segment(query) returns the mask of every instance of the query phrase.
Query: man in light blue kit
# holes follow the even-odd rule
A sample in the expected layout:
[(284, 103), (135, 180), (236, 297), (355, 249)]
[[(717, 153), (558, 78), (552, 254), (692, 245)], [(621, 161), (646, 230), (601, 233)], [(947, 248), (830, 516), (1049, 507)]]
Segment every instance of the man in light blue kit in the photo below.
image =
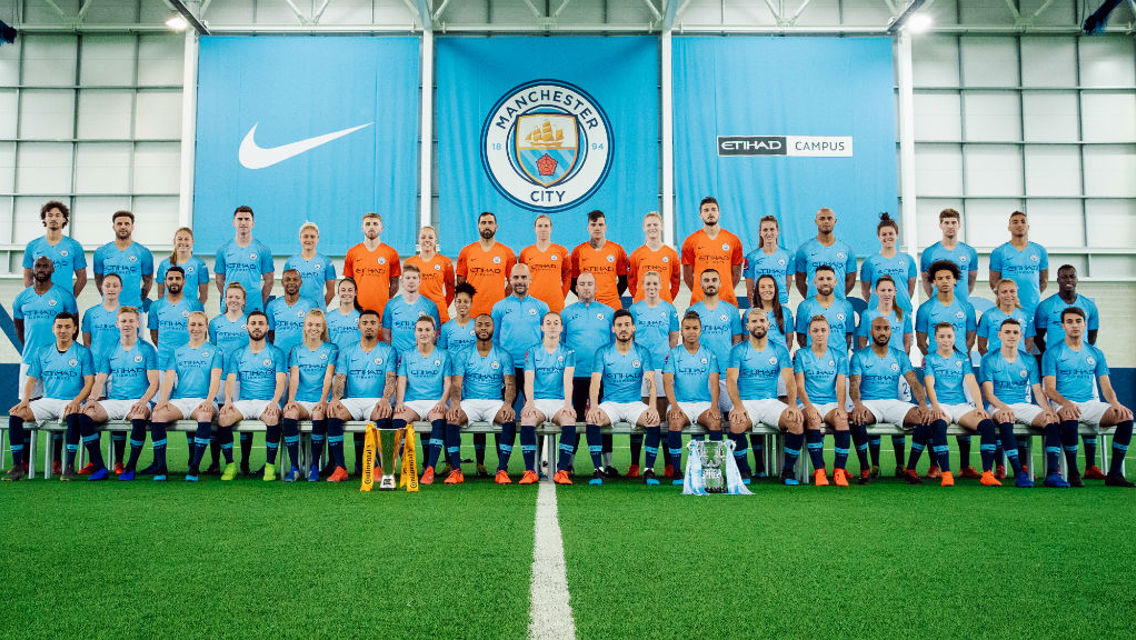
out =
[(939, 226), (942, 233), (942, 239), (924, 250), (920, 257), (920, 268), (923, 278), (923, 290), (928, 297), (934, 295), (934, 285), (929, 270), (930, 265), (939, 260), (949, 260), (958, 266), (961, 276), (955, 284), (955, 296), (968, 301), (977, 279), (978, 263), (977, 252), (968, 244), (959, 240), (961, 216), (957, 210), (948, 208), (939, 212)]
[(855, 252), (851, 246), (835, 237), (834, 230), (837, 220), (834, 211), (828, 208), (820, 208), (814, 218), (818, 231), (816, 237), (805, 241), (798, 249), (795, 256), (795, 275), (797, 289), (805, 299), (816, 294), (814, 279), (816, 268), (820, 265), (827, 265), (833, 269), (838, 284), (834, 288), (834, 295), (842, 300), (854, 287), (857, 274)]
[(1048, 282), (1048, 254), (1044, 247), (1028, 240), (1029, 223), (1026, 214), (1020, 211), (1015, 211), (1010, 215), (1009, 228), (1011, 239), (993, 250), (990, 256), (989, 277), (991, 289), (996, 291), (997, 284), (1003, 278), (1009, 278), (1017, 282), (1019, 291), (1019, 300), (1028, 317), (1034, 313)]
[(436, 326), (440, 326), (440, 320), (436, 304), (420, 294), (421, 272), (414, 264), (403, 267), (400, 281), (401, 293), (389, 301), (382, 313), (382, 328), (383, 341), (389, 343), (399, 355), (415, 347), (415, 326), (419, 318), (425, 316), (433, 319)]
[(69, 221), (70, 211), (66, 205), (58, 201), (50, 201), (41, 206), (40, 217), (45, 229), (45, 235), (30, 241), (25, 248), (22, 264), (24, 287), (30, 287), (34, 279), (34, 263), (39, 258), (45, 256), (51, 260), (54, 268), (53, 283), (70, 292), (76, 299), (85, 287), (87, 280), (87, 261), (81, 244), (73, 238), (64, 235), (63, 231)]
[[(219, 294), (224, 297), (227, 282), (240, 282), (246, 291), (246, 302), (245, 311), (263, 310), (267, 299), (271, 292), (274, 281), (274, 265), (271, 250), (267, 245), (253, 238), (252, 230), (255, 225), (254, 214), (252, 208), (243, 205), (236, 208), (233, 218), (235, 237), (221, 245), (217, 250), (214, 267), (214, 275)], [(226, 308), (222, 298), (222, 313)]]
[[(497, 423), (503, 427), (498, 443), (498, 465), (495, 476), (495, 482), (502, 485), (511, 483), (507, 470), (516, 434), (516, 414), (513, 407), (516, 391), (514, 362), (505, 348), (494, 344), (494, 319), (483, 313), (475, 319), (476, 345), (471, 349), (464, 350), (454, 356), (452, 369), (454, 397), (461, 398), (460, 404), (449, 409), (447, 423), (465, 427), (472, 421)], [(546, 309), (543, 302), (537, 301)]]
[(189, 314), (196, 311), (203, 311), (203, 307), (197, 298), (184, 296), (184, 270), (180, 267), (174, 266), (167, 269), (165, 285), (166, 295), (150, 305), (148, 327), (153, 344), (157, 346), (159, 362), (169, 357), (177, 348), (190, 342), (187, 323)]
[[(566, 347), (575, 353), (576, 360), (571, 401), (578, 420), (584, 419), (587, 415), (591, 380), (596, 353), (612, 341), (612, 319), (614, 312), (612, 308), (596, 300), (596, 281), (593, 273), (585, 271), (576, 280), (576, 291), (579, 301), (564, 308), (562, 315), (564, 328), (563, 341)], [(612, 477), (618, 477), (618, 471), (608, 463), (604, 470)], [(580, 439), (573, 433), (572, 448), (579, 452)], [(567, 476), (574, 472), (574, 453), (573, 460), (567, 468)]]
[(805, 299), (798, 307), (795, 330), (799, 347), (804, 348), (811, 346), (811, 335), (808, 329), (812, 318), (819, 315), (827, 319), (831, 329), (830, 347), (839, 349), (842, 344), (845, 351), (853, 348), (853, 337), (855, 333), (855, 310), (845, 298), (836, 296), (835, 289), (837, 282), (836, 270), (828, 265), (819, 265), (814, 272), (814, 296)]
[(308, 312), (315, 308), (323, 308), (314, 306), (311, 300), (300, 295), (302, 279), (298, 269), (287, 269), (282, 274), (282, 287), (285, 295), (270, 301), (265, 310), (269, 323), (269, 341), (286, 355), (290, 354), (293, 347), (303, 342), (303, 325)]
[(702, 328), (700, 344), (714, 354), (718, 361), (720, 376), (719, 408), (727, 412), (732, 406), (725, 388), (726, 371), (733, 347), (742, 341), (744, 336), (740, 313), (737, 307), (719, 298), (720, 278), (716, 270), (707, 268), (702, 274), (699, 282), (704, 296), (698, 303), (690, 306), (688, 310), (698, 314), (701, 320)]
[[(268, 318), (262, 310), (248, 313), (247, 322), (250, 344), (227, 357), (226, 369), (225, 403), (221, 408), (218, 419), (218, 426), (225, 429), (233, 427), (242, 420), (260, 420), (266, 424), (266, 439), (267, 459), (263, 473), (263, 481), (272, 481), (276, 479), (275, 464), (281, 437), (281, 402), (287, 389), (287, 358), (279, 348), (267, 342)], [(222, 480), (233, 480), (236, 468), (230, 463), (222, 475)]]
[[(518, 416), (525, 399), (524, 377), (525, 355), (529, 349), (540, 344), (542, 339), (541, 328), (542, 319), (550, 309), (545, 302), (530, 295), (531, 273), (528, 265), (519, 263), (512, 268), (510, 275), (511, 294), (493, 305), (491, 314), (494, 342), (508, 353), (514, 367), (513, 371), (516, 388), (513, 411)], [(484, 474), (485, 434), (475, 434), (475, 455), (477, 459), (479, 477)], [(495, 435), (498, 456), (507, 455), (502, 448), (502, 441), (507, 440), (511, 448), (512, 439), (503, 434)]]
[[(667, 449), (677, 479), (672, 480), (674, 484), (681, 485), (683, 476), (681, 463), (682, 447), (682, 431), (687, 425), (698, 424), (710, 431), (710, 441), (722, 441), (722, 435), (718, 396), (720, 389), (720, 366), (715, 355), (699, 343), (702, 326), (700, 315), (688, 309), (681, 324), (682, 343), (666, 352), (662, 369), (664, 390), (669, 408), (667, 415)], [(649, 485), (659, 483), (654, 477), (654, 457), (657, 452), (657, 443), (655, 452), (648, 445), (646, 470), (643, 475), (645, 483)]]
[(120, 304), (142, 308), (142, 300), (146, 298), (153, 284), (154, 263), (151, 252), (139, 243), (133, 241), (132, 236), (135, 216), (129, 211), (119, 210), (111, 216), (116, 239), (100, 247), (95, 251), (92, 262), (96, 285), (101, 290), (102, 277), (109, 273), (117, 273), (122, 281), (123, 287), (120, 297)]

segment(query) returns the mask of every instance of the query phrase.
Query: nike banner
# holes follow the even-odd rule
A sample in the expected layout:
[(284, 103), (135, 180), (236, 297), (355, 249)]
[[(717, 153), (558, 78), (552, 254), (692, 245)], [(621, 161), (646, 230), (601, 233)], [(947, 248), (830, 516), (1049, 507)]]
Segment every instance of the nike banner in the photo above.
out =
[(586, 238), (587, 212), (598, 208), (607, 214), (608, 238), (625, 245), (629, 251), (642, 242), (641, 215), (659, 208), (659, 142), (658, 39), (654, 37), (453, 37), (436, 38), (436, 109), (438, 212), (442, 250), (448, 255), (456, 255), (464, 245), (477, 239), (476, 222), (479, 211), (495, 211), (499, 224), (497, 238), (516, 251), (534, 242), (533, 221), (538, 214), (549, 214), (554, 222), (553, 240), (571, 248)]
[(404, 251), (414, 246), (418, 226), (419, 38), (413, 37), (229, 37), (203, 36), (200, 47), (193, 229), (198, 253), (211, 254), (225, 241), (233, 238), (232, 215), (238, 205), (251, 205), (257, 217), (253, 236), (269, 245), (277, 258), (299, 253), (298, 228), (307, 220), (320, 226), (320, 253), (340, 256), (361, 240), (361, 215), (372, 210), (383, 214), (383, 241)]
[(891, 38), (674, 37), (674, 123), (676, 228), (680, 240), (701, 226), (697, 210), (702, 197), (713, 194), (720, 202), (722, 226), (736, 233), (748, 250), (758, 245), (758, 220), (769, 213), (780, 219), (782, 247), (792, 251), (816, 233), (814, 215), (821, 206), (834, 209), (838, 219), (835, 232), (863, 257), (879, 249), (875, 231), (879, 212), (889, 211), (896, 219), (898, 202), (892, 50)]

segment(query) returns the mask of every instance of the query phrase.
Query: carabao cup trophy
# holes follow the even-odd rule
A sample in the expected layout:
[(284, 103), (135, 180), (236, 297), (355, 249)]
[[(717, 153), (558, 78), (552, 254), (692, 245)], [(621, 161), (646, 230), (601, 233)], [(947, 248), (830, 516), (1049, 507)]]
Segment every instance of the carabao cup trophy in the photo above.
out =
[(733, 455), (734, 443), (729, 441), (711, 441), (691, 440), (687, 446), (689, 453), (685, 476), (683, 493), (693, 495), (724, 494), (737, 494), (748, 495), (752, 493), (743, 485)]

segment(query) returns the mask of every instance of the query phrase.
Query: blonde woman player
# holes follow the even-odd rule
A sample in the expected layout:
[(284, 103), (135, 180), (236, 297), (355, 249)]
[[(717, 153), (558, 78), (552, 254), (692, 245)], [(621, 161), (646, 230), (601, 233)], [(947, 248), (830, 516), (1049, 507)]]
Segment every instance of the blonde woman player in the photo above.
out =
[(334, 377), (339, 348), (329, 342), (326, 319), (322, 311), (314, 309), (306, 314), (303, 327), (303, 343), (294, 346), (288, 355), (289, 381), (286, 404), (283, 410), (281, 425), (292, 466), (284, 481), (289, 482), (299, 480), (298, 456), (299, 420), (312, 420), (311, 462), (308, 480), (315, 483), (319, 478), (319, 463), (327, 430), (327, 403)]
[(299, 234), (301, 252), (288, 258), (284, 265), (284, 270), (294, 269), (300, 274), (302, 282), (299, 295), (310, 302), (314, 308), (323, 309), (329, 304), (334, 295), (336, 272), (331, 259), (317, 252), (319, 237), (319, 228), (314, 222), (306, 222), (300, 227)]
[(403, 268), (413, 265), (419, 269), (421, 277), (419, 292), (422, 296), (434, 302), (437, 307), (441, 324), (445, 323), (449, 320), (448, 309), (454, 298), (455, 292), (455, 274), (453, 262), (447, 257), (437, 252), (438, 238), (437, 230), (430, 226), (423, 226), (420, 230), (418, 236), (419, 254), (404, 260)]

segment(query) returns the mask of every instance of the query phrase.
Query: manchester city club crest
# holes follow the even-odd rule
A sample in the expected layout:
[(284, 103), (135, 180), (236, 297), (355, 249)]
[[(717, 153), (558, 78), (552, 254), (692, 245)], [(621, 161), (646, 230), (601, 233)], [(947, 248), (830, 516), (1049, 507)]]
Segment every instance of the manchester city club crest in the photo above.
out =
[(594, 193), (603, 183), (611, 167), (613, 132), (606, 115), (598, 103), (579, 87), (557, 80), (536, 80), (507, 91), (488, 114), (482, 127), (482, 162), (487, 174), (499, 192), (517, 205), (535, 211), (560, 211), (574, 206)]

